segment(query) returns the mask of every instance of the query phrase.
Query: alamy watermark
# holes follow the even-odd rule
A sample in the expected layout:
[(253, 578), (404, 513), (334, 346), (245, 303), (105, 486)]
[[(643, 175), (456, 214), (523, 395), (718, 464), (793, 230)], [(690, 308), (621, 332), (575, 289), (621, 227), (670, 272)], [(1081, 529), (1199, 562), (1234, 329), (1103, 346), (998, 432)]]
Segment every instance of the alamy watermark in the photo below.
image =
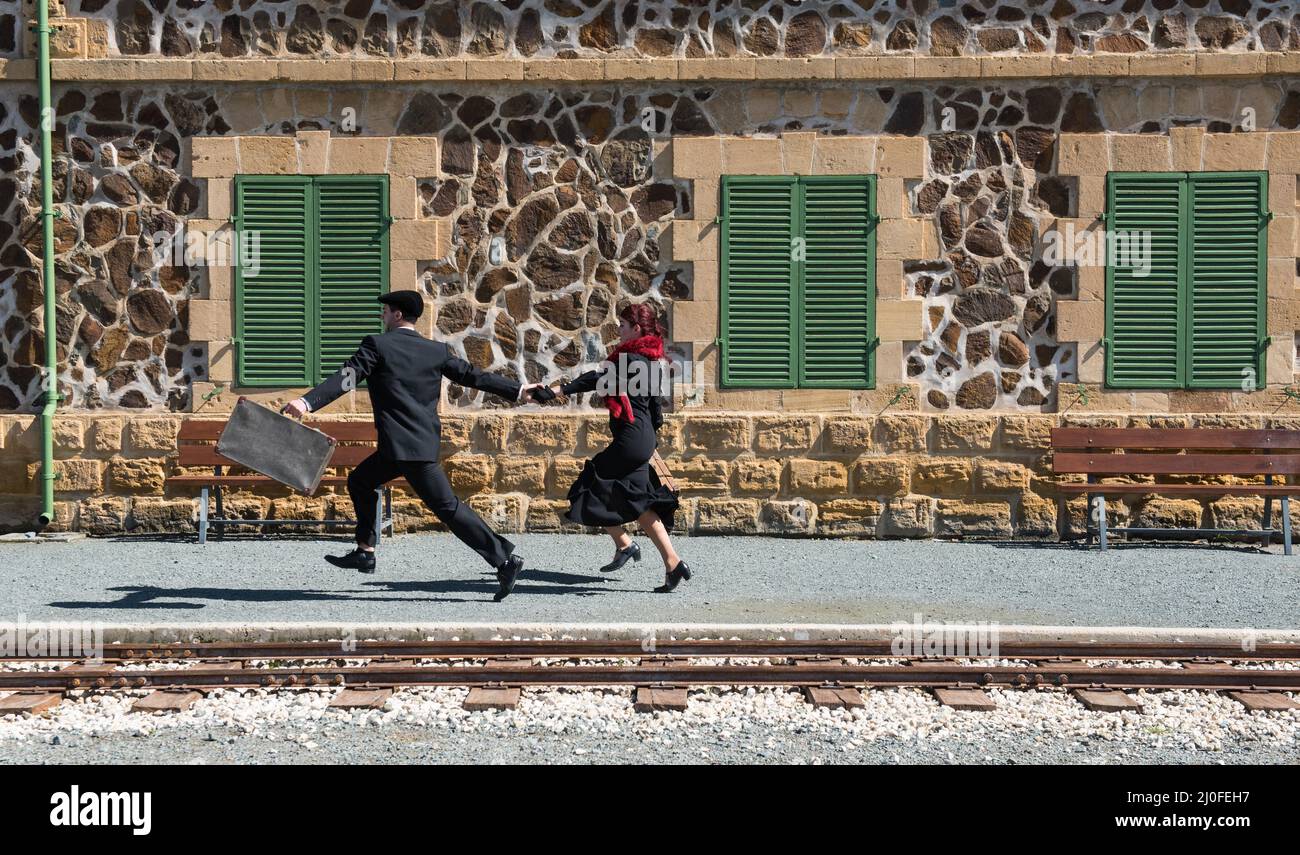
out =
[(160, 231), (149, 236), (154, 266), (197, 267), (239, 267), (245, 276), (256, 276), (260, 274), (261, 246), (261, 232), (254, 230), (236, 230), (228, 225), (212, 231), (207, 231), (187, 227), (180, 232)]
[(1070, 266), (1082, 267), (1103, 266), (1123, 268), (1136, 278), (1146, 278), (1152, 271), (1152, 232), (1144, 230), (1118, 230), (1092, 229), (1076, 230), (1074, 224), (1067, 222), (1062, 229), (1052, 229), (1044, 233), (1043, 263), (1053, 267)]
[(898, 622), (891, 624), (891, 652), (893, 656), (935, 658), (985, 658), (999, 656), (1000, 631), (998, 622), (981, 622), (962, 624), (950, 624), (936, 621), (926, 622), (922, 613), (914, 613), (912, 623)]
[(54, 792), (50, 799), (51, 809), (49, 817), (50, 825), (58, 827), (130, 827), (134, 836), (149, 835), (152, 827), (151, 792), (110, 792), (82, 791), (79, 786), (73, 784), (67, 792)]
[(687, 360), (675, 361), (654, 360), (646, 361), (629, 359), (625, 354), (620, 354), (616, 362), (608, 360), (602, 364), (595, 391), (599, 394), (608, 397), (621, 395), (671, 397), (673, 384), (692, 385), (693, 363)]
[(102, 625), (94, 622), (66, 623), (53, 624), (45, 623), (28, 623), (25, 615), (19, 615), (15, 622), (0, 621), (0, 658), (46, 657), (102, 661), (104, 646)]

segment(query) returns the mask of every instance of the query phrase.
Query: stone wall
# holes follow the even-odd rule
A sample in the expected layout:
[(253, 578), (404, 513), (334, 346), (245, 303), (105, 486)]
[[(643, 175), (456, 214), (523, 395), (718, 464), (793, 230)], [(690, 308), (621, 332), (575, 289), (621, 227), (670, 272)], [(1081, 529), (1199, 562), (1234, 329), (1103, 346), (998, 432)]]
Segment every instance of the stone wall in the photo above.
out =
[[(804, 0), (506, 0), (502, 2), (457, 2), (453, 0), (314, 0), (310, 2), (245, 0), (65, 0), (68, 15), (102, 22), (111, 54), (181, 56), (342, 56), (572, 58), (614, 55), (640, 57), (696, 57), (910, 54), (953, 56), (1006, 53), (1134, 53), (1165, 50), (1230, 51), (1275, 50), (1300, 48), (1300, 18), (1290, 0), (1033, 0), (972, 2), (946, 6), (933, 0)], [(0, 1), (0, 57), (21, 54), (19, 0)]]
[[(451, 251), (392, 287), (423, 287), (436, 307), (436, 330), (477, 364), (537, 381), (571, 374), (594, 361), (613, 334), (613, 315), (625, 301), (650, 301), (665, 311), (672, 300), (692, 297), (692, 269), (660, 253), (660, 237), (673, 220), (695, 215), (694, 183), (674, 176), (665, 148), (673, 138), (707, 135), (764, 136), (795, 131), (925, 137), (929, 153), (925, 180), (905, 187), (906, 215), (928, 219), (938, 240), (903, 266), (906, 296), (924, 300), (925, 328), (900, 356), (920, 408), (935, 409), (1054, 411), (1059, 385), (1077, 383), (1077, 353), (1056, 340), (1055, 301), (1078, 296), (1077, 271), (1042, 263), (1040, 234), (1058, 218), (1078, 215), (1080, 200), (1076, 179), (1056, 175), (1059, 134), (1167, 133), (1170, 128), (1200, 127), (1214, 136), (1239, 132), (1246, 107), (1253, 109), (1260, 131), (1300, 128), (1300, 84), (1286, 76), (1245, 82), (1145, 81), (1124, 84), (1048, 81), (967, 86), (664, 84), (561, 87), (551, 92), (467, 83), (455, 91), (412, 86), (217, 85), (201, 90), (178, 84), (120, 87), (62, 84), (57, 89), (56, 180), (60, 360), (62, 389), (69, 407), (186, 410), (193, 406), (190, 384), (206, 382), (210, 355), (188, 335), (188, 303), (207, 288), (202, 273), (153, 260), (144, 236), (210, 213), (208, 182), (191, 178), (186, 159), (192, 136), (289, 133), (322, 128), (337, 136), (419, 135), (439, 140), (438, 173), (419, 180), (419, 216), (450, 221)], [(0, 316), (0, 411), (31, 411), (38, 392), (42, 339), (35, 97), (21, 84), (0, 85)], [(493, 235), (504, 237), (508, 251), (504, 265), (485, 263)], [(453, 389), (452, 406), (485, 406), (483, 397)], [(347, 135), (342, 125), (347, 109), (355, 111), (357, 131)], [(1294, 209), (1274, 208), (1283, 223), (1294, 227)], [(947, 110), (955, 129), (941, 129)]]
[[(1078, 536), (1083, 529), (1084, 499), (1060, 499), (1048, 462), (1049, 431), (1055, 425), (1166, 427), (1300, 428), (1300, 414), (1271, 416), (1206, 414), (1160, 417), (1087, 415), (959, 417), (884, 412), (864, 415), (670, 415), (659, 437), (668, 462), (683, 487), (684, 503), (676, 522), (680, 530), (696, 534), (763, 533), (800, 536), (1049, 538)], [(503, 531), (581, 531), (562, 521), (567, 490), (588, 457), (608, 442), (606, 417), (511, 412), (447, 418), (444, 423), (444, 463), (454, 489)], [(62, 416), (57, 423), (58, 469), (56, 526), (100, 534), (193, 531), (196, 497), (165, 487), (164, 476), (173, 472), (179, 416)], [(30, 462), (39, 440), (33, 417), (0, 417), (0, 528), (19, 527), (37, 511), (37, 465)], [(1128, 519), (1140, 525), (1200, 525), (1248, 528), (1259, 526), (1263, 500), (1223, 499), (1213, 502), (1139, 497), (1110, 504), (1112, 525)], [(270, 490), (227, 495), (226, 510), (245, 518), (331, 519), (351, 516), (347, 496), (326, 493), (314, 499)], [(439, 526), (416, 498), (397, 492), (398, 531), (429, 530)]]
[[(505, 2), (169, 0), (67, 0), (56, 47), (54, 175), (59, 392), (59, 525), (98, 533), (184, 529), (194, 515), (194, 499), (166, 490), (181, 413), (220, 413), (242, 392), (279, 402), (298, 390), (232, 390), (228, 273), (155, 257), (150, 239), (220, 224), (230, 216), (230, 173), (194, 168), (212, 150), (245, 152), (249, 172), (302, 171), (306, 149), (348, 162), (338, 170), (385, 171), (403, 139), (423, 153), (390, 192), (402, 246), (390, 287), (422, 289), (430, 308), (424, 326), (478, 366), (534, 382), (572, 376), (600, 360), (626, 302), (650, 302), (673, 329), (672, 352), (716, 374), (716, 271), (706, 265), (720, 169), (690, 162), (714, 150), (721, 164), (778, 151), (771, 173), (801, 171), (795, 153), (851, 149), (852, 169), (880, 175), (883, 248), (877, 263), (879, 300), (892, 301), (891, 335), (881, 335), (876, 390), (717, 391), (676, 405), (665, 439), (687, 488), (683, 529), (861, 536), (1052, 536), (1076, 531), (1082, 502), (1059, 503), (1046, 465), (1047, 428), (1060, 421), (1293, 428), (1294, 332), (1300, 329), (1296, 172), (1299, 168), (1300, 16), (1290, 0), (1036, 0), (979, 2), (543, 0)], [(1098, 273), (1044, 263), (1044, 232), (1096, 219), (1106, 169), (1269, 169), (1269, 387), (1263, 391), (1111, 392), (1099, 384)], [(0, 415), (0, 441), (0, 525), (27, 527), (35, 512), (36, 407), (44, 345), (36, 94), (19, 1), (0, 2)], [(449, 468), (456, 488), (505, 530), (557, 530), (566, 486), (606, 434), (589, 398), (515, 412), (488, 396), (453, 386), (447, 391)], [(1116, 518), (1253, 526), (1259, 502), (1135, 502), (1115, 505)], [(346, 500), (266, 494), (232, 499), (241, 515), (346, 516)], [(433, 525), (416, 501), (402, 497), (402, 529)], [(908, 168), (879, 168), (868, 152), (906, 152)], [(487, 260), (493, 237), (505, 242), (502, 264)], [(364, 396), (332, 412), (362, 413)]]

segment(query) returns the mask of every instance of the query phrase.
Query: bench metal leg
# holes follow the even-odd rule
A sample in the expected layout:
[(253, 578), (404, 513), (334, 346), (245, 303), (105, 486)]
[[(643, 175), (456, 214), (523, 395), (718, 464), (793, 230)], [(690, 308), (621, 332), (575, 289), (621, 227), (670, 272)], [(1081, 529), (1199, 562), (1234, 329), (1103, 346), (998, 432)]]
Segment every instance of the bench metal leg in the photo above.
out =
[(376, 551), (379, 546), (383, 531), (384, 524), (383, 509), (383, 490), (381, 489), (376, 491), (376, 511), (374, 535), (374, 544)]
[(1284, 555), (1292, 555), (1292, 543), (1291, 520), (1289, 510), (1289, 496), (1284, 495), (1281, 499), (1281, 508), (1283, 532)]
[(1098, 521), (1098, 529), (1099, 551), (1106, 551), (1108, 547), (1107, 534), (1107, 521), (1105, 501), (1104, 495), (1097, 495), (1097, 506), (1100, 511)]
[[(1264, 511), (1263, 528), (1265, 532), (1262, 537), (1262, 544), (1264, 548), (1267, 548), (1271, 542), (1272, 508), (1272, 496), (1266, 496), (1264, 502)], [(1266, 474), (1264, 482), (1266, 486), (1271, 486), (1273, 482), (1272, 474)]]
[(395, 525), (392, 513), (392, 488), (385, 485), (384, 492), (384, 525), (387, 529), (389, 538), (395, 536)]
[(225, 530), (225, 525), (224, 521), (225, 517), (223, 502), (222, 489), (219, 484), (214, 487), (217, 519), (215, 523), (216, 531), (219, 537), (224, 538)]
[(201, 489), (199, 513), (199, 530), (198, 541), (199, 545), (206, 544), (208, 528), (208, 519), (209, 487), (205, 485)]

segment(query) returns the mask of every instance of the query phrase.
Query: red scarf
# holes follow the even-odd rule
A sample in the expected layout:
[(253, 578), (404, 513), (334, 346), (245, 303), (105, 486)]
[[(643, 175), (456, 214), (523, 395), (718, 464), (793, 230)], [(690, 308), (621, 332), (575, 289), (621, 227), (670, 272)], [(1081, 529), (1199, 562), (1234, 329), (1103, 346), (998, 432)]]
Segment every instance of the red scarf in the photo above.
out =
[[(645, 335), (620, 344), (609, 351), (607, 360), (617, 365), (618, 355), (625, 353), (641, 355), (653, 361), (662, 359), (664, 355), (664, 346), (661, 338), (654, 335)], [(605, 404), (614, 419), (632, 423), (636, 422), (629, 398), (624, 394), (605, 397)]]

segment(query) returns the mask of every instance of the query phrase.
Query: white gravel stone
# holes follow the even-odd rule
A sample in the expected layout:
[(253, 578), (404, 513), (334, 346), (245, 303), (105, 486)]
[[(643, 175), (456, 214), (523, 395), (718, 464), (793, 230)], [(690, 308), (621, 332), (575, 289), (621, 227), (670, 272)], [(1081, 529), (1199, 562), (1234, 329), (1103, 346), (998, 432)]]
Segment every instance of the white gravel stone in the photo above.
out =
[(131, 703), (145, 692), (81, 695), (37, 716), (7, 716), (0, 720), (0, 740), (52, 740), (69, 736), (149, 735), (168, 729), (192, 728), (215, 739), (250, 738), (293, 742), (308, 748), (321, 734), (346, 729), (403, 725), (432, 729), (448, 735), (602, 734), (634, 737), (649, 745), (670, 745), (682, 741), (716, 745), (756, 727), (815, 737), (841, 752), (852, 752), (882, 738), (908, 741), (983, 740), (1014, 733), (1040, 745), (1081, 747), (1099, 741), (1114, 745), (1118, 757), (1129, 743), (1218, 751), (1227, 739), (1288, 747), (1295, 746), (1300, 732), (1300, 712), (1251, 713), (1224, 695), (1192, 691), (1136, 692), (1144, 712), (1090, 713), (1065, 691), (990, 690), (998, 708), (992, 712), (961, 712), (938, 704), (929, 693), (918, 689), (874, 690), (864, 693), (866, 708), (852, 711), (813, 708), (795, 690), (748, 687), (737, 689), (708, 688), (692, 690), (686, 712), (635, 713), (630, 688), (599, 690), (555, 688), (524, 690), (518, 710), (468, 712), (462, 709), (466, 688), (426, 688), (397, 691), (381, 710), (343, 711), (327, 708), (334, 690), (214, 692), (183, 713), (144, 715), (130, 712)]

